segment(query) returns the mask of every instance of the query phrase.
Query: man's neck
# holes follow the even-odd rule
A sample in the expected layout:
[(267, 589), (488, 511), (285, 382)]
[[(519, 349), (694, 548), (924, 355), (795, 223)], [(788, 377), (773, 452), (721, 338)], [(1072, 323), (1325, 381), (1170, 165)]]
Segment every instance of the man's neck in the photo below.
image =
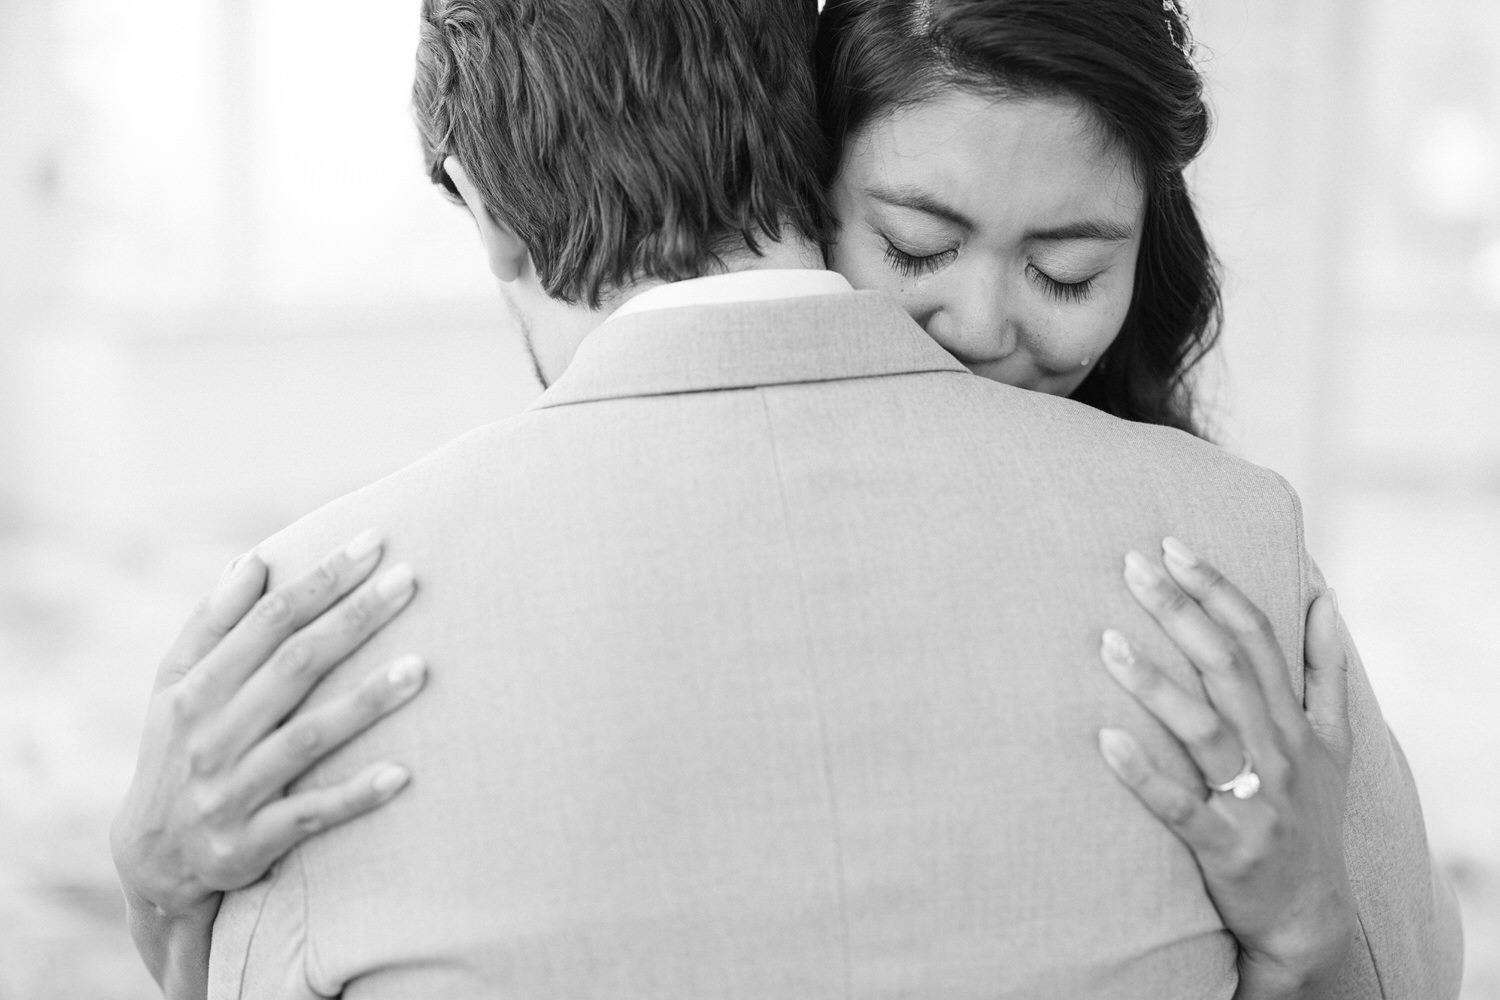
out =
[(759, 254), (747, 248), (723, 257), (726, 273), (742, 270), (797, 269), (826, 269), (822, 251), (816, 243), (802, 236), (795, 236), (784, 240), (759, 242)]
[[(533, 299), (536, 310), (518, 309), (523, 332), (538, 375), (549, 386), (567, 367), (581, 342), (622, 305), (651, 289), (668, 283), (653, 279), (637, 282), (607, 294), (600, 309), (592, 310), (575, 305), (565, 305), (548, 298)], [(757, 252), (745, 246), (738, 250), (720, 255), (722, 265), (704, 276), (763, 270), (826, 270), (821, 250), (816, 243), (800, 235), (781, 240), (759, 239)]]
[[(763, 239), (758, 242), (759, 253), (745, 247), (733, 253), (721, 255), (722, 268), (708, 272), (705, 276), (757, 270), (826, 270), (821, 248), (808, 239), (798, 236), (778, 241)], [(645, 280), (631, 285), (620, 291), (608, 302), (606, 312), (601, 315), (601, 322), (609, 314), (640, 294), (666, 283), (659, 280)]]

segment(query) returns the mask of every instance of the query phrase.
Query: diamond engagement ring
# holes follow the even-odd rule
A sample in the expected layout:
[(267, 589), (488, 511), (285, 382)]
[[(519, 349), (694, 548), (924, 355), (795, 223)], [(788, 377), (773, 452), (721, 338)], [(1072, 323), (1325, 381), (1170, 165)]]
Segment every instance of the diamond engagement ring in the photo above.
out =
[(1243, 758), (1242, 766), (1236, 775), (1224, 783), (1215, 785), (1205, 782), (1211, 791), (1231, 794), (1237, 799), (1246, 800), (1252, 797), (1259, 791), (1261, 784), (1260, 777), (1254, 772), (1252, 762), (1248, 754), (1242, 754)]

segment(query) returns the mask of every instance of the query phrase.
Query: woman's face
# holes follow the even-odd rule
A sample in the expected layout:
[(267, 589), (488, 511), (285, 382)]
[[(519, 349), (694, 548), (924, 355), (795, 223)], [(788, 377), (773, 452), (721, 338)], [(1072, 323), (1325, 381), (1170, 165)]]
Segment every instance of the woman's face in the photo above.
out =
[(1130, 306), (1146, 200), (1127, 153), (1106, 144), (1084, 105), (1067, 98), (995, 98), (952, 88), (944, 94), (888, 115), (852, 137), (832, 193), (839, 224), (829, 262), (858, 288), (883, 290), (895, 296), (931, 337), (980, 377), (1063, 396), (1073, 391), (1118, 334)]

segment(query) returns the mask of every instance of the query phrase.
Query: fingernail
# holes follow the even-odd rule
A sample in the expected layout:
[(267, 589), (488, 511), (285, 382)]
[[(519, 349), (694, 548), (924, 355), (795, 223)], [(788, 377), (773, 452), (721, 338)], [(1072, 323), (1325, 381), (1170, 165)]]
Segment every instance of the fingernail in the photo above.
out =
[(1132, 666), (1137, 662), (1130, 644), (1121, 633), (1112, 629), (1104, 630), (1101, 645), (1101, 654), (1106, 661), (1121, 666)]
[(241, 553), (229, 561), (221, 573), (220, 582), (224, 582), (233, 577), (242, 563), (245, 557), (245, 553)]
[(406, 769), (397, 765), (389, 765), (380, 771), (373, 781), (372, 786), (376, 793), (383, 798), (388, 797), (398, 791), (407, 784), (410, 776)]
[(399, 693), (404, 695), (413, 691), (421, 685), (426, 673), (426, 664), (420, 656), (410, 655), (396, 660), (388, 672), (388, 682)]
[(377, 594), (385, 600), (394, 600), (405, 595), (412, 589), (414, 582), (414, 572), (410, 564), (401, 564), (387, 571), (379, 577), (375, 586)]
[(1162, 543), (1162, 548), (1165, 560), (1180, 569), (1192, 569), (1199, 561), (1195, 553), (1179, 540), (1168, 536)]
[(1150, 587), (1161, 579), (1161, 574), (1144, 556), (1137, 552), (1131, 551), (1125, 556), (1125, 577), (1128, 582), (1141, 588)]
[(1099, 730), (1098, 743), (1101, 753), (1109, 764), (1117, 770), (1126, 768), (1132, 760), (1133, 751), (1128, 737), (1122, 730), (1107, 728)]
[(373, 528), (361, 533), (346, 546), (344, 554), (349, 561), (357, 563), (365, 561), (381, 547), (381, 537)]

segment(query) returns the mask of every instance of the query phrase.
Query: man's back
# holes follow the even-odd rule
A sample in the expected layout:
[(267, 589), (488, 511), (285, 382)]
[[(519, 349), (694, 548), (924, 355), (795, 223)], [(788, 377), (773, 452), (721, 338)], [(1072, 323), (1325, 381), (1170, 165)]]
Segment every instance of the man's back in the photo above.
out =
[(266, 545), (275, 572), (294, 571), (352, 529), (379, 526), (422, 581), (419, 601), (324, 687), (334, 690), (394, 652), (422, 651), (435, 670), (424, 697), (317, 770), (314, 785), (376, 758), (410, 764), (414, 786), (383, 812), (307, 842), (264, 883), (229, 898), (216, 932), (213, 996), (277, 995), (715, 998), (1229, 997), (1236, 958), (1189, 855), (1102, 767), (1094, 738), (1103, 725), (1126, 725), (1187, 779), (1190, 765), (1097, 664), (1099, 630), (1113, 624), (1186, 680), (1190, 672), (1118, 583), (1121, 554), (1172, 534), (1191, 540), (1269, 614), (1291, 663), (1300, 663), (1301, 623), (1315, 573), (1305, 562), (1296, 500), (1278, 479), (1176, 432), (1122, 424), (1080, 406), (972, 378), (881, 297), (863, 294), (641, 314), (612, 321), (587, 340), (566, 377), (523, 417), (474, 432), (420, 464), (322, 510)]

